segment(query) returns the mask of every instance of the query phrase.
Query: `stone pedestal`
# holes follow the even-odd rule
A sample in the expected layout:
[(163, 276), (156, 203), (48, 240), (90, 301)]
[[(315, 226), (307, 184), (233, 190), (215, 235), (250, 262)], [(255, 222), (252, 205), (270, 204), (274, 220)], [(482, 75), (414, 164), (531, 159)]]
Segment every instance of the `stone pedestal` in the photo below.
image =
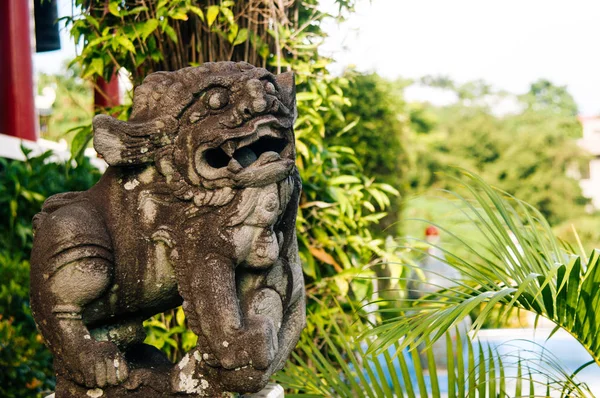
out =
[(283, 387), (278, 384), (273, 383), (269, 383), (264, 389), (257, 393), (242, 396), (244, 398), (284, 398), (285, 395)]
[[(264, 389), (257, 393), (250, 394), (246, 394), (241, 397), (245, 398), (284, 398), (285, 395), (283, 387), (278, 384), (273, 383), (269, 383)], [(54, 393), (45, 397), (47, 398), (56, 398)]]

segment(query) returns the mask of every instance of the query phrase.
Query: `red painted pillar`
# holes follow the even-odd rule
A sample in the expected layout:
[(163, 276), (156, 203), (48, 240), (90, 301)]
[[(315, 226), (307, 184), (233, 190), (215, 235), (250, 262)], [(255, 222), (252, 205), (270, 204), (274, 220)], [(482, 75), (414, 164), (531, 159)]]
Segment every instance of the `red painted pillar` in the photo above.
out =
[(102, 78), (97, 78), (96, 82), (96, 86), (94, 89), (94, 101), (96, 112), (99, 108), (112, 107), (121, 104), (120, 98), (119, 87), (118, 74), (114, 73), (110, 81), (108, 82)]
[(34, 102), (34, 94), (30, 21), (30, 0), (0, 0), (0, 134), (6, 134), (33, 141), (37, 140), (37, 121)]

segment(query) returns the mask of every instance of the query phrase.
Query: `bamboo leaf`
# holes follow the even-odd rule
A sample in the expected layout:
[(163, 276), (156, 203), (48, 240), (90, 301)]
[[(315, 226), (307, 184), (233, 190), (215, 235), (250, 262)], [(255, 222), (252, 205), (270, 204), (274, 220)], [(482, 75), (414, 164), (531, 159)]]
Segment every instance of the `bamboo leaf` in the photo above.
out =
[(344, 175), (342, 176), (334, 177), (329, 180), (329, 184), (332, 185), (338, 185), (353, 184), (357, 184), (361, 182), (361, 180), (357, 177), (348, 175)]
[(205, 21), (205, 19), (204, 12), (198, 7), (190, 5), (189, 7), (188, 5), (189, 10), (193, 12), (195, 14), (203, 21)]
[(113, 0), (114, 1), (110, 1), (108, 5), (108, 11), (113, 15), (117, 17), (120, 17), (120, 12), (118, 4), (119, 3)]
[(215, 5), (213, 5), (208, 7), (206, 15), (207, 20), (207, 24), (209, 28), (212, 26), (217, 17), (219, 13), (219, 6)]
[(234, 46), (236, 46), (243, 43), (247, 41), (248, 37), (248, 29), (246, 28), (240, 29), (233, 43)]
[(178, 42), (178, 38), (176, 33), (174, 29), (170, 26), (169, 25), (165, 25), (163, 29), (163, 30), (169, 37), (172, 41), (176, 43)]
[(158, 28), (159, 24), (158, 20), (154, 19), (148, 19), (148, 20), (140, 24), (137, 28), (138, 33), (140, 34), (142, 39), (145, 40)]
[(133, 44), (129, 39), (123, 36), (117, 36), (116, 39), (118, 43), (122, 46), (128, 51), (134, 53), (136, 52), (135, 46)]

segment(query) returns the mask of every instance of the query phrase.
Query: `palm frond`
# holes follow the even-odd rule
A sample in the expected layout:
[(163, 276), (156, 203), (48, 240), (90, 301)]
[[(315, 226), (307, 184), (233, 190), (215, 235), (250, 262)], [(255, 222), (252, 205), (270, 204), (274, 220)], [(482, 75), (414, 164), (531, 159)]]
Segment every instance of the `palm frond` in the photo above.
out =
[[(510, 310), (515, 308), (530, 311), (553, 322), (576, 338), (588, 351), (596, 363), (600, 365), (600, 334), (598, 328), (600, 321), (600, 251), (594, 250), (587, 260), (569, 250), (554, 236), (548, 223), (540, 212), (526, 203), (490, 186), (477, 176), (464, 171), (462, 180), (466, 194), (452, 193), (456, 206), (473, 225), (472, 236), (460, 236), (438, 221), (437, 226), (448, 236), (455, 238), (454, 249), (442, 248), (446, 262), (462, 272), (462, 279), (453, 281), (454, 286), (429, 294), (410, 308), (405, 314), (364, 333), (363, 337), (374, 340), (369, 349), (368, 353), (382, 353), (402, 338), (399, 349), (414, 348), (430, 339), (434, 341), (441, 338), (475, 308), (482, 308), (472, 326), (475, 332), (486, 322), (499, 304), (505, 307), (502, 317), (507, 317)], [(452, 254), (457, 247), (468, 255)]]
[[(445, 336), (445, 369), (431, 346), (400, 350), (401, 342), (391, 345), (381, 353), (370, 353), (366, 343), (355, 337), (371, 327), (336, 308), (330, 314), (323, 310), (317, 315), (309, 314), (314, 330), (304, 332), (296, 351), (284, 370), (274, 378), (288, 390), (286, 397), (405, 397), (409, 398), (422, 397), (501, 397), (538, 396), (547, 391), (570, 391), (572, 396), (586, 397), (586, 390), (570, 379), (567, 372), (561, 369), (557, 361), (549, 361), (544, 358), (534, 362), (529, 358), (526, 362), (516, 354), (500, 355), (495, 347), (479, 342), (472, 342), (470, 338), (457, 330), (454, 336), (447, 332)], [(547, 376), (547, 383), (534, 382), (534, 376), (541, 372)], [(544, 370), (544, 363), (548, 363), (551, 370)]]

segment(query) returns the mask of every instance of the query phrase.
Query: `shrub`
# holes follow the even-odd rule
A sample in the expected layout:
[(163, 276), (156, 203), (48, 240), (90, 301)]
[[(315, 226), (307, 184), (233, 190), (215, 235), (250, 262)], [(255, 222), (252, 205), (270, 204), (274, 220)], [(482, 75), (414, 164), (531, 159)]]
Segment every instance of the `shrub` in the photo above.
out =
[(29, 259), (33, 236), (31, 226), (31, 219), (40, 209), (46, 197), (59, 192), (88, 189), (100, 177), (100, 172), (91, 165), (88, 159), (84, 159), (77, 165), (51, 162), (52, 153), (48, 152), (36, 157), (30, 157), (30, 151), (22, 148), (27, 157), (25, 162), (0, 159), (0, 337), (0, 396), (8, 398), (16, 397), (44, 396), (44, 392), (54, 389), (54, 374), (52, 370), (52, 357), (44, 345), (42, 337), (37, 331), (29, 306)]

